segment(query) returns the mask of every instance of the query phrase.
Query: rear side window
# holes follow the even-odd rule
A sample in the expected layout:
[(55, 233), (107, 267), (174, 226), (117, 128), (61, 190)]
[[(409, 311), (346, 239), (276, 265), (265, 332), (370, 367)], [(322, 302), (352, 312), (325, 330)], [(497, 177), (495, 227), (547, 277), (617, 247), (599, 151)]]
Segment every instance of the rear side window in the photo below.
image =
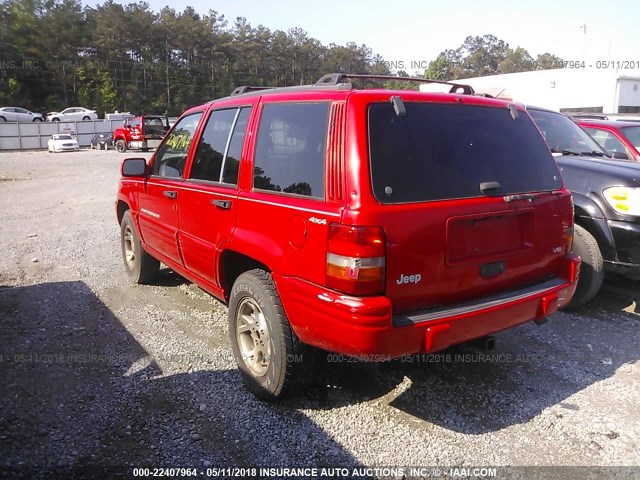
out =
[(324, 166), (328, 117), (330, 105), (327, 101), (322, 103), (277, 103), (264, 105), (258, 133), (254, 169), (254, 188), (258, 189), (320, 198), (324, 198)]
[[(407, 102), (405, 116), (398, 116), (390, 103), (370, 105), (368, 114), (371, 173), (374, 195), (381, 203), (399, 203), (475, 197), (555, 190), (562, 187), (560, 174), (555, 162), (535, 125), (526, 113), (521, 111), (514, 120), (507, 108), (484, 107), (454, 104), (442, 104)], [(498, 188), (484, 194), (479, 187), (486, 182), (497, 182)]]
[(191, 178), (219, 182), (225, 150), (237, 111), (237, 109), (224, 110), (213, 111), (206, 125), (196, 152), (191, 172)]
[(195, 155), (190, 178), (236, 185), (238, 176), (239, 162), (250, 112), (250, 107), (239, 109), (238, 108), (213, 111), (206, 125)]
[(640, 152), (640, 126), (633, 126), (631, 127), (625, 127), (621, 128), (624, 135), (634, 146)]

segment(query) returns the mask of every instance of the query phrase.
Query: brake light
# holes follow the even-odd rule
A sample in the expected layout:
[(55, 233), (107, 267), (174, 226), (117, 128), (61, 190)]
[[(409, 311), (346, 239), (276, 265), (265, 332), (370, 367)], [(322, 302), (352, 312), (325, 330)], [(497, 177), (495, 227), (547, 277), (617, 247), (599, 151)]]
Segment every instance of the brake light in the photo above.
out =
[(326, 271), (326, 283), (327, 287), (349, 294), (362, 295), (372, 295), (384, 293), (385, 269), (385, 240), (383, 228), (377, 227), (369, 227), (342, 225), (334, 223), (330, 225), (329, 230)]

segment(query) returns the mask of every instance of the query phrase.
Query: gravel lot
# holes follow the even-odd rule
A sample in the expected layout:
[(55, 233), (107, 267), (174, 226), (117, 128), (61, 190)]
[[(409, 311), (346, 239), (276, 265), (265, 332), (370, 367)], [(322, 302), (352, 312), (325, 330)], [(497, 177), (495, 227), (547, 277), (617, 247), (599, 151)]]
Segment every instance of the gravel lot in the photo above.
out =
[(226, 339), (226, 307), (168, 269), (153, 286), (128, 287), (123, 269), (114, 206), (121, 155), (111, 151), (54, 154), (43, 152), (0, 153), (0, 239), (4, 248), (0, 268), (0, 465), (237, 466), (328, 466), (421, 465), (438, 466), (569, 465), (602, 466), (640, 465), (640, 284), (609, 277), (597, 300), (575, 312), (557, 314), (544, 326), (527, 325), (499, 334), (496, 349), (490, 356), (464, 347), (410, 363), (401, 361), (379, 364), (325, 362), (308, 394), (276, 406), (258, 401), (244, 389)]

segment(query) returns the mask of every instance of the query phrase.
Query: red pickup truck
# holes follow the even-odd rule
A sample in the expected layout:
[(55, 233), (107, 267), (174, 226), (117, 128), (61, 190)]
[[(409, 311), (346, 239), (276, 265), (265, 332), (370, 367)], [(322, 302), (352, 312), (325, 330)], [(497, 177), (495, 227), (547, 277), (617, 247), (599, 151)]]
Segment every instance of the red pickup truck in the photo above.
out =
[(164, 116), (138, 116), (129, 121), (125, 120), (122, 127), (117, 128), (113, 133), (113, 145), (118, 152), (125, 152), (129, 149), (137, 149), (144, 151), (157, 147), (169, 128), (168, 118)]

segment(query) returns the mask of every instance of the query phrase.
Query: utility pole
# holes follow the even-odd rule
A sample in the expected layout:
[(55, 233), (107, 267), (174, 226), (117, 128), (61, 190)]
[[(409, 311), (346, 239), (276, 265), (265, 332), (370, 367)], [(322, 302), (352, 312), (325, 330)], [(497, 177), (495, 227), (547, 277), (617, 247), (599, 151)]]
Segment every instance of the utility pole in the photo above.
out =
[(586, 39), (587, 27), (586, 23), (581, 25), (579, 27), (583, 32), (582, 53), (582, 58), (579, 60), (587, 62), (586, 61)]

